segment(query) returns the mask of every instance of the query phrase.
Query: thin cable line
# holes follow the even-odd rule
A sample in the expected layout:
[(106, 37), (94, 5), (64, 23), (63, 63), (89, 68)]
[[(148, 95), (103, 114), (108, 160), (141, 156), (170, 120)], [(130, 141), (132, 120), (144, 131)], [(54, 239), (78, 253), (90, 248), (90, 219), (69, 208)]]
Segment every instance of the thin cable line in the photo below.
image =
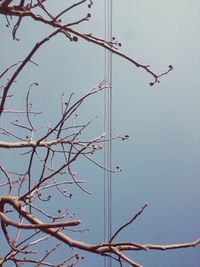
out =
[[(107, 173), (104, 169), (104, 241), (107, 242), (107, 207), (108, 203), (107, 198)], [(104, 132), (107, 133), (107, 100), (108, 96), (107, 94), (107, 90), (105, 90), (104, 93)], [(107, 39), (107, 0), (104, 0), (104, 37), (106, 41)], [(104, 78), (106, 81), (107, 83), (107, 52), (105, 49), (104, 56)], [(104, 167), (107, 167), (107, 145), (105, 142), (104, 153)], [(108, 260), (105, 256), (104, 259), (104, 267), (108, 267)]]
[[(105, 77), (107, 84), (108, 88), (105, 92), (104, 97), (104, 130), (106, 133), (106, 137), (109, 141), (105, 143), (104, 156), (104, 166), (108, 169), (112, 170), (112, 140), (111, 142), (112, 136), (112, 53), (105, 50), (105, 57), (104, 64)], [(111, 240), (112, 232), (112, 173), (110, 172), (104, 171), (104, 237), (105, 241)], [(112, 41), (112, 0), (104, 0), (104, 22), (105, 40)], [(104, 260), (104, 267), (112, 267), (112, 261), (110, 257), (109, 257)]]

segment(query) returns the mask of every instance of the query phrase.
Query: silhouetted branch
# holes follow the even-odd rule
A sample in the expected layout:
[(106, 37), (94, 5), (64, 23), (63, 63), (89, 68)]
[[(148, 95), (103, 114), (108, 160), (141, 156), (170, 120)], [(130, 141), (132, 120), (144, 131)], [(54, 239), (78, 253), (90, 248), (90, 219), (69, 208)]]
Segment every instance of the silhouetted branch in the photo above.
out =
[(114, 233), (109, 242), (110, 244), (116, 236), (124, 229), (129, 225), (135, 220), (136, 220), (139, 215), (141, 215), (141, 214), (148, 205), (147, 202), (134, 216), (130, 221), (126, 223), (122, 226)]
[[(43, 114), (33, 110), (30, 93), (33, 86), (40, 86), (35, 82), (31, 83), (27, 91), (25, 99), (25, 107), (15, 110), (14, 106), (7, 108), (7, 102), (12, 101), (11, 89), (18, 78), (23, 72), (28, 63), (38, 66), (32, 58), (42, 46), (60, 33), (64, 35), (70, 42), (77, 42), (80, 38), (99, 47), (105, 49), (129, 62), (136, 67), (141, 69), (150, 75), (153, 80), (149, 83), (150, 87), (160, 82), (160, 78), (173, 70), (173, 65), (168, 65), (167, 70), (158, 74), (152, 70), (151, 65), (143, 64), (121, 51), (121, 43), (114, 39), (108, 41), (89, 32), (84, 33), (76, 29), (79, 24), (90, 21), (91, 12), (85, 13), (82, 17), (66, 22), (68, 13), (86, 3), (89, 9), (93, 6), (93, 0), (80, 0), (66, 7), (54, 14), (54, 10), (50, 12), (46, 0), (27, 1), (23, 0), (17, 1), (5, 0), (0, 2), (0, 14), (6, 17), (7, 28), (12, 26), (12, 34), (13, 40), (21, 41), (16, 36), (17, 32), (25, 21), (24, 17), (38, 23), (37, 27), (41, 24), (53, 32), (36, 43), (25, 58), (7, 66), (0, 74), (0, 79), (5, 79), (0, 88), (1, 92), (0, 101), (0, 115), (6, 122), (6, 126), (0, 126), (0, 137), (0, 149), (9, 149), (21, 157), (21, 164), (12, 170), (11, 160), (8, 165), (4, 164), (0, 165), (1, 179), (0, 187), (5, 195), (0, 196), (0, 216), (2, 233), (8, 248), (6, 254), (0, 258), (0, 266), (10, 261), (17, 267), (23, 264), (34, 264), (38, 266), (56, 266), (47, 259), (62, 243), (69, 247), (105, 257), (110, 257), (122, 267), (124, 263), (137, 267), (143, 267), (133, 259), (125, 254), (129, 251), (143, 251), (147, 253), (150, 250), (167, 250), (188, 248), (200, 245), (200, 239), (191, 242), (172, 244), (144, 244), (131, 241), (114, 242), (115, 238), (138, 218), (147, 206), (146, 204), (127, 222), (117, 229), (108, 242), (99, 242), (92, 244), (71, 238), (67, 233), (84, 231), (88, 229), (78, 229), (73, 227), (80, 225), (80, 220), (73, 219), (74, 214), (66, 208), (66, 204), (55, 207), (56, 211), (46, 209), (48, 203), (51, 209), (54, 197), (60, 196), (68, 201), (73, 196), (69, 188), (73, 184), (84, 193), (91, 194), (85, 187), (85, 180), (79, 178), (74, 169), (74, 164), (79, 158), (83, 158), (105, 171), (114, 173), (122, 170), (118, 166), (114, 169), (107, 168), (93, 157), (94, 153), (102, 148), (106, 143), (115, 139), (126, 140), (129, 135), (113, 137), (109, 139), (105, 138), (105, 132), (94, 137), (82, 137), (81, 133), (86, 131), (92, 123), (93, 119), (81, 124), (77, 122), (76, 117), (82, 104), (91, 96), (104, 90), (110, 90), (106, 81), (102, 81), (77, 100), (73, 101), (74, 93), (70, 95), (67, 101), (64, 100), (64, 93), (61, 97), (61, 113), (52, 126), (42, 126), (42, 132), (40, 128), (35, 122), (33, 116)], [(37, 260), (33, 256), (37, 252), (31, 248), (38, 247), (43, 243), (51, 238), (56, 240), (56, 244), (47, 249)], [(69, 257), (65, 257), (57, 266), (76, 266), (82, 258), (78, 253), (71, 253)], [(9, 73), (11, 77), (6, 77)], [(22, 234), (26, 231), (26, 235)]]

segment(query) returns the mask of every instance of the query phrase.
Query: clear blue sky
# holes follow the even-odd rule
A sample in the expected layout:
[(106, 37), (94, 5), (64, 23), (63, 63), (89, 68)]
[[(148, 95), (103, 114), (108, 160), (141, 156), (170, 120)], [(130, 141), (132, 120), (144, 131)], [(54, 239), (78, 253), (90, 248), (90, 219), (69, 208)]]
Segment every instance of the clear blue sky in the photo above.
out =
[[(160, 72), (165, 71), (170, 64), (174, 66), (174, 70), (162, 78), (160, 84), (150, 87), (151, 77), (142, 70), (138, 69), (123, 59), (113, 55), (113, 135), (129, 134), (131, 139), (126, 142), (114, 142), (113, 147), (113, 165), (120, 165), (122, 172), (113, 176), (113, 230), (123, 224), (147, 202), (149, 206), (138, 220), (119, 236), (119, 240), (161, 244), (193, 241), (200, 236), (200, 141), (200, 125), (199, 121), (200, 107), (200, 55), (199, 50), (200, 44), (199, 17), (200, 3), (196, 0), (181, 0), (171, 1), (155, 0), (149, 1), (119, 0), (113, 2), (113, 34), (122, 44), (122, 51), (142, 63), (151, 65), (153, 70)], [(38, 81), (40, 85), (33, 94), (35, 101), (34, 106), (36, 110), (43, 109), (48, 115), (39, 123), (47, 124), (50, 118), (54, 118), (60, 104), (60, 96), (64, 91), (67, 96), (73, 91), (77, 92), (77, 97), (99, 82), (104, 78), (104, 52), (102, 48), (98, 48), (81, 40), (76, 43), (70, 43), (61, 36), (44, 46), (34, 59), (41, 67), (29, 66), (16, 84), (20, 93), (16, 99), (15, 106), (19, 107), (23, 102), (24, 92), (32, 81)], [(87, 188), (93, 192), (93, 196), (89, 197), (78, 191), (67, 205), (76, 211), (76, 216), (81, 218), (84, 228), (90, 228), (90, 232), (82, 234), (78, 238), (90, 242), (100, 242), (103, 238), (103, 173), (90, 164), (81, 161), (77, 168), (80, 176), (88, 180)], [(18, 34), (21, 41), (14, 45), (8, 41), (9, 29), (4, 28), (5, 20), (1, 19), (0, 35), (1, 39), (1, 68), (23, 58), (30, 49), (33, 43), (47, 31), (37, 23), (37, 31), (33, 28), (33, 24), (29, 21)], [(147, 267), (200, 267), (200, 247), (191, 249), (166, 252), (131, 253), (134, 259)], [(84, 105), (80, 119), (89, 119), (99, 114), (93, 128), (89, 129), (91, 137), (103, 131), (102, 117), (103, 96), (95, 96), (92, 101), (88, 101), (88, 105)], [(79, 28), (85, 32), (94, 32), (98, 37), (103, 37), (104, 23), (104, 12), (103, 1), (95, 1), (92, 16), (91, 24), (86, 23)], [(79, 266), (104, 266), (101, 257), (85, 254), (86, 260)], [(6, 152), (1, 157), (4, 163), (9, 162), (10, 153)], [(79, 9), (77, 14), (84, 14), (83, 10)], [(55, 3), (51, 2), (51, 8), (55, 9)], [(41, 96), (37, 98), (37, 90)]]

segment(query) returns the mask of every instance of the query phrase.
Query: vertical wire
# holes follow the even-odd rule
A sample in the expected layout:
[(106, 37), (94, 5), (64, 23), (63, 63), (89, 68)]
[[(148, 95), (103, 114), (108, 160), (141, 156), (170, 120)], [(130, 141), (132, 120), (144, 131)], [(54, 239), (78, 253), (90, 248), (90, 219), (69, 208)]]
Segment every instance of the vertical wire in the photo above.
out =
[[(107, 177), (105, 169), (104, 170), (104, 241), (107, 241)], [(104, 133), (107, 133), (107, 90), (105, 90), (104, 93)], [(106, 41), (107, 37), (107, 0), (104, 0), (104, 38)], [(107, 82), (107, 52), (105, 49), (104, 54), (104, 78)], [(105, 142), (104, 153), (104, 167), (106, 167), (107, 153), (107, 146)], [(104, 257), (104, 267), (106, 267), (108, 266), (108, 262), (106, 257)], [(106, 136), (105, 134), (105, 138), (106, 140)]]
[[(104, 97), (104, 130), (106, 133), (106, 139), (109, 141), (106, 141), (104, 152), (104, 165), (107, 169), (112, 170), (112, 53), (105, 50), (105, 64), (104, 68), (105, 72), (105, 77), (108, 88), (105, 92)], [(108, 241), (111, 239), (112, 233), (112, 175), (111, 171), (109, 172), (104, 171), (104, 239)], [(105, 40), (111, 43), (112, 39), (112, 0), (104, 0), (104, 21), (105, 29), (104, 27), (105, 35)], [(112, 261), (110, 257), (104, 259), (104, 267), (112, 267)]]
[[(104, 168), (104, 240), (106, 243), (107, 239), (107, 174)], [(105, 90), (104, 93), (104, 133), (106, 133), (107, 133), (107, 90)], [(107, 40), (107, 0), (104, 0), (104, 39)], [(104, 77), (107, 84), (107, 52), (105, 49), (104, 54)], [(108, 167), (106, 166), (107, 156), (107, 146), (105, 142), (104, 153), (104, 167)], [(104, 267), (106, 267), (108, 266), (108, 262), (106, 257), (104, 257)], [(105, 140), (107, 136), (107, 134), (105, 136)]]
[[(109, 145), (108, 152), (108, 165), (110, 170), (112, 170), (112, 53), (108, 51), (108, 82), (110, 87), (109, 91), (108, 108), (108, 130), (109, 140), (108, 147)], [(109, 241), (111, 239), (112, 231), (112, 174), (110, 171), (108, 174), (108, 203), (109, 207), (108, 212), (108, 237)], [(108, 16), (108, 40), (112, 42), (112, 0), (109, 1)]]

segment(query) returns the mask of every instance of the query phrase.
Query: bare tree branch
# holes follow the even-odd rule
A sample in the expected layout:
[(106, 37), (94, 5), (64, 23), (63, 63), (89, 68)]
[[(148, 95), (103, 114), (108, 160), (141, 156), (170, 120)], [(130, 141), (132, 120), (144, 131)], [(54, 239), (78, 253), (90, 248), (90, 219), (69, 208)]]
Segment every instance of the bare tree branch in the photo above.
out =
[[(18, 166), (13, 170), (12, 161), (8, 166), (4, 164), (0, 165), (1, 179), (0, 187), (5, 195), (0, 195), (0, 218), (3, 237), (8, 247), (5, 254), (0, 259), (0, 266), (9, 261), (17, 267), (23, 264), (33, 264), (37, 266), (55, 266), (48, 258), (62, 244), (75, 249), (95, 254), (104, 257), (110, 257), (122, 267), (124, 263), (136, 267), (143, 267), (125, 253), (129, 251), (143, 251), (156, 250), (160, 251), (195, 247), (200, 245), (200, 238), (191, 242), (172, 244), (144, 244), (132, 241), (114, 242), (115, 238), (141, 215), (148, 204), (146, 204), (127, 222), (117, 229), (108, 242), (99, 241), (95, 245), (69, 237), (68, 233), (77, 232), (81, 233), (89, 229), (83, 229), (71, 228), (80, 225), (80, 220), (74, 219), (74, 213), (68, 210), (68, 204), (61, 205), (49, 211), (46, 207), (52, 207), (52, 198), (58, 195), (68, 202), (72, 197), (71, 186), (76, 186), (81, 192), (92, 195), (85, 185), (85, 179), (80, 178), (74, 170), (80, 157), (105, 171), (114, 173), (121, 170), (118, 166), (114, 169), (108, 169), (92, 155), (103, 147), (105, 143), (115, 139), (126, 140), (129, 136), (118, 136), (107, 140), (104, 133), (91, 137), (84, 138), (81, 134), (87, 130), (94, 120), (92, 119), (84, 123), (78, 123), (77, 115), (82, 104), (91, 96), (104, 90), (110, 90), (106, 81), (102, 81), (77, 100), (75, 100), (73, 92), (65, 102), (63, 93), (61, 97), (61, 110), (60, 115), (53, 125), (44, 126), (40, 127), (33, 117), (43, 113), (34, 111), (31, 101), (31, 91), (33, 86), (40, 86), (37, 82), (29, 82), (30, 86), (26, 89), (25, 106), (15, 110), (15, 106), (7, 107), (14, 97), (12, 90), (14, 84), (25, 69), (29, 62), (38, 66), (32, 59), (42, 46), (61, 33), (71, 42), (76, 42), (81, 39), (107, 50), (129, 62), (136, 67), (145, 71), (152, 79), (150, 86), (160, 82), (160, 78), (173, 70), (173, 66), (169, 65), (166, 70), (158, 74), (154, 72), (149, 64), (143, 64), (121, 51), (121, 44), (114, 39), (108, 41), (103, 38), (98, 37), (93, 33), (79, 31), (77, 25), (90, 21), (91, 11), (69, 22), (68, 13), (87, 4), (89, 10), (93, 4), (93, 0), (78, 0), (56, 12), (49, 9), (47, 0), (22, 0), (18, 1), (0, 0), (0, 15), (5, 16), (7, 27), (12, 27), (11, 34), (14, 41), (21, 41), (16, 35), (23, 23), (27, 23), (28, 19), (37, 25), (42, 25), (52, 32), (36, 43), (25, 58), (12, 64), (6, 64), (6, 68), (0, 72), (0, 79), (5, 80), (0, 87), (1, 92), (0, 101), (0, 115), (5, 121), (6, 126), (0, 126), (0, 149), (8, 149), (21, 157), (22, 166)], [(82, 258), (79, 254), (74, 252), (59, 261), (57, 266), (76, 266)], [(50, 239), (55, 239), (53, 244), (37, 258), (38, 254), (35, 249)], [(16, 94), (20, 93), (16, 89)]]

